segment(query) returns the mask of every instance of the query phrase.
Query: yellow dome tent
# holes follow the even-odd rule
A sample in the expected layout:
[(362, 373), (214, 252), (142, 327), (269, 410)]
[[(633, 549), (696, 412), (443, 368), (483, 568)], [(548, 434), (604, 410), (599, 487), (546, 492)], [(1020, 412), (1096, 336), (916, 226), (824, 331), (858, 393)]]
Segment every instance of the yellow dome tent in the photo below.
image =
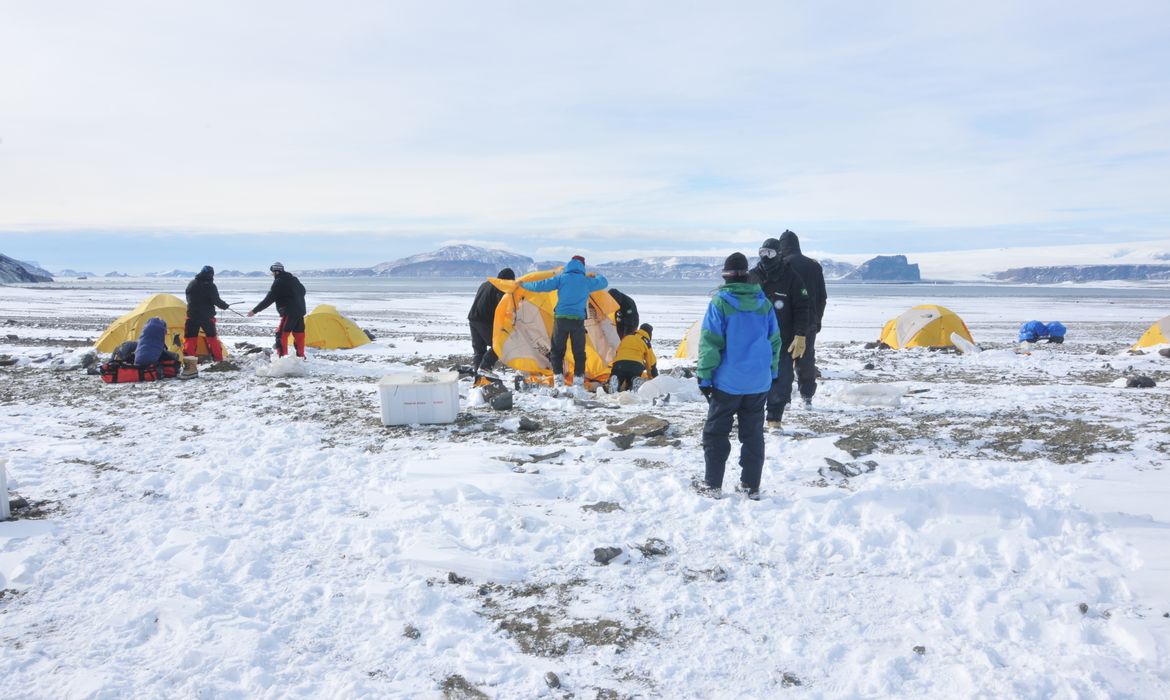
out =
[(334, 305), (320, 304), (305, 317), (305, 346), (321, 349), (341, 349), (354, 348), (370, 342), (368, 336), (352, 321), (340, 313)]
[(1154, 322), (1145, 332), (1131, 349), (1146, 348), (1166, 344), (1170, 344), (1170, 314)]
[[(178, 297), (168, 294), (156, 294), (147, 298), (131, 311), (111, 323), (95, 343), (95, 349), (104, 353), (110, 353), (122, 343), (128, 341), (137, 341), (143, 327), (149, 319), (156, 316), (162, 318), (167, 325), (166, 350), (183, 356), (183, 335), (186, 316), (186, 304)], [(206, 345), (205, 337), (201, 330), (198, 341), (197, 355), (203, 356), (211, 354)], [(224, 356), (228, 352), (224, 347)]]
[(697, 363), (701, 331), (702, 320), (700, 319), (692, 324), (684, 336), (674, 356), (675, 359), (680, 359), (696, 361)]
[(949, 347), (954, 345), (951, 339), (953, 333), (974, 345), (974, 341), (966, 325), (958, 315), (946, 308), (938, 305), (927, 304), (913, 307), (885, 324), (879, 340), (893, 349), (917, 347)]
[[(493, 278), (488, 280), (505, 295), (495, 311), (492, 347), (502, 362), (543, 382), (550, 382), (553, 374), (549, 358), (557, 292), (538, 293), (523, 289), (519, 283), (542, 280), (557, 274), (559, 269), (528, 273), (515, 281)], [(586, 327), (586, 379), (595, 383), (608, 380), (613, 360), (620, 342), (613, 316), (620, 306), (605, 290), (592, 292), (588, 302)], [(571, 378), (574, 364), (572, 350), (569, 346), (564, 361), (566, 379)]]

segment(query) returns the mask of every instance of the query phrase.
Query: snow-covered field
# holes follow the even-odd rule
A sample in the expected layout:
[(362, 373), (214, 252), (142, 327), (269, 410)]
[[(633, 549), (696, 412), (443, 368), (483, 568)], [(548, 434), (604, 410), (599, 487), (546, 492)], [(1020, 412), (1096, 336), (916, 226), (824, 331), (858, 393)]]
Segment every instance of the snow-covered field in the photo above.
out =
[[(466, 363), (468, 292), (310, 293), (309, 305), (332, 302), (379, 338), (357, 351), (311, 352), (306, 378), (258, 376), (259, 356), (235, 355), (240, 371), (203, 372), (197, 381), (111, 386), (70, 367), (108, 322), (152, 291), (174, 291), (161, 279), (156, 290), (128, 284), (0, 290), (0, 353), (18, 361), (0, 369), (0, 459), (7, 458), (12, 490), (30, 504), (0, 526), (0, 695), (5, 698), (548, 697), (1168, 697), (1170, 687), (1170, 358), (1125, 352), (1150, 322), (1170, 312), (1170, 296), (1102, 299), (1087, 289), (1081, 297), (946, 297), (947, 288), (923, 288), (921, 299), (860, 294), (834, 297), (818, 349), (824, 379), (813, 410), (790, 409), (784, 432), (768, 436), (762, 500), (699, 497), (689, 484), (702, 470), (700, 432), (705, 406), (684, 381), (668, 402), (580, 402), (523, 392), (510, 413), (466, 407), (452, 426), (383, 428), (374, 383), (383, 374)], [(985, 351), (975, 355), (867, 350), (884, 320), (923, 300), (945, 304), (962, 314)], [(707, 304), (703, 296), (639, 295), (643, 319), (655, 324), (656, 349), (665, 358)], [(1064, 321), (1070, 342), (1019, 354), (1013, 341), (1021, 320)], [(619, 450), (605, 426), (643, 413), (669, 420), (668, 432)], [(274, 313), (253, 320), (221, 315), (224, 340), (269, 345)], [(226, 298), (259, 299), (262, 282), (220, 282)], [(1157, 380), (1157, 389), (1124, 389), (1116, 381), (1139, 372)], [(596, 563), (594, 549), (622, 550), (607, 566)], [(520, 416), (539, 422), (538, 431), (518, 431)]]

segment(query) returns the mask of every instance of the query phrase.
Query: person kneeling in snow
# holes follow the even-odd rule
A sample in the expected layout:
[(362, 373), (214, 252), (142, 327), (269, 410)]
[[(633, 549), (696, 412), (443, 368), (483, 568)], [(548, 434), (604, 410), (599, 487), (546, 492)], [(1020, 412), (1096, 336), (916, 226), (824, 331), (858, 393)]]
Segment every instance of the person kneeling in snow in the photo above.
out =
[(292, 334), (297, 357), (305, 358), (305, 318), (306, 310), (305, 297), (306, 291), (299, 279), (290, 273), (286, 272), (282, 263), (276, 262), (269, 267), (274, 279), (267, 296), (246, 315), (251, 318), (274, 302), (281, 319), (276, 332), (276, 348), (280, 357), (286, 356), (288, 351), (287, 343), (288, 335)]
[(769, 392), (779, 372), (781, 352), (780, 328), (773, 307), (759, 285), (749, 282), (747, 257), (737, 252), (726, 258), (722, 277), (726, 280), (710, 303), (702, 323), (696, 374), (700, 389), (709, 402), (708, 414), (703, 431), (703, 445), (706, 471), (704, 483), (695, 485), (702, 494), (716, 495), (721, 491), (726, 461), (730, 453), (729, 435), (734, 419), (738, 419), (739, 429), (741, 476), (737, 491), (746, 492), (749, 498), (758, 499), (764, 456), (764, 416)]
[(157, 364), (164, 359), (172, 359), (178, 361), (178, 355), (165, 350), (167, 327), (166, 321), (159, 317), (151, 317), (143, 327), (134, 350), (134, 364), (140, 367), (144, 367)]
[(613, 391), (625, 391), (633, 388), (633, 381), (647, 373), (651, 379), (658, 376), (656, 357), (651, 346), (653, 327), (649, 324), (642, 324), (637, 331), (624, 337), (617, 349), (611, 371), (611, 387)]

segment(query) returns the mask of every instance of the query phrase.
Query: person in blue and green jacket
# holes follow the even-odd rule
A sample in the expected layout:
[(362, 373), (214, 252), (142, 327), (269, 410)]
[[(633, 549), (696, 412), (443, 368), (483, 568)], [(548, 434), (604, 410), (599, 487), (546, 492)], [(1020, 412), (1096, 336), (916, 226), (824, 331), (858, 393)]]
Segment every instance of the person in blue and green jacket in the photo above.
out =
[(730, 452), (730, 432), (735, 418), (739, 423), (741, 481), (736, 489), (754, 500), (758, 499), (764, 459), (764, 420), (768, 394), (779, 371), (781, 348), (781, 333), (773, 306), (758, 284), (749, 281), (747, 257), (737, 251), (726, 259), (722, 275), (725, 281), (709, 304), (702, 323), (696, 374), (700, 389), (709, 402), (708, 414), (703, 431), (705, 470), (704, 482), (694, 484), (700, 492), (711, 496), (721, 492), (726, 462)]
[(524, 289), (535, 292), (558, 292), (557, 303), (554, 310), (554, 326), (551, 343), (550, 360), (554, 374), (554, 386), (562, 386), (564, 377), (564, 358), (567, 340), (571, 342), (574, 358), (574, 386), (583, 389), (585, 374), (585, 322), (587, 315), (587, 303), (591, 292), (605, 289), (609, 284), (602, 274), (585, 274), (585, 258), (577, 254), (567, 263), (559, 274), (540, 281), (520, 283)]

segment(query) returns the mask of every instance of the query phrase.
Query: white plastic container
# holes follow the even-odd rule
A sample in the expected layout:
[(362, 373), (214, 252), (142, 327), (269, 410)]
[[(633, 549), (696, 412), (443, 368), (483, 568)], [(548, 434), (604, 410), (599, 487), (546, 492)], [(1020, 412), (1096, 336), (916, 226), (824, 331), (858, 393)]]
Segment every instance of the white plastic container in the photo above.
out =
[(451, 371), (442, 372), (408, 373), (388, 375), (379, 380), (377, 384), (381, 403), (383, 425), (435, 424), (454, 422), (459, 411), (458, 373)]
[(9, 506), (9, 502), (7, 482), (7, 477), (5, 469), (6, 465), (6, 460), (0, 458), (0, 521), (6, 520), (11, 517)]

